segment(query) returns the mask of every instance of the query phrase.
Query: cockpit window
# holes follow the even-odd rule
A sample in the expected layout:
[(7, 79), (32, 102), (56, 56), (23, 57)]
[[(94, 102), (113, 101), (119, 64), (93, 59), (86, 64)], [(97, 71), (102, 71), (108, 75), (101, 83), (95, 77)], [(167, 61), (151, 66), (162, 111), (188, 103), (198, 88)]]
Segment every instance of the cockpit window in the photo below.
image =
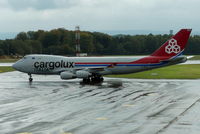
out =
[(26, 59), (28, 57), (23, 57), (23, 59)]
[(35, 57), (32, 57), (32, 59), (35, 59)]

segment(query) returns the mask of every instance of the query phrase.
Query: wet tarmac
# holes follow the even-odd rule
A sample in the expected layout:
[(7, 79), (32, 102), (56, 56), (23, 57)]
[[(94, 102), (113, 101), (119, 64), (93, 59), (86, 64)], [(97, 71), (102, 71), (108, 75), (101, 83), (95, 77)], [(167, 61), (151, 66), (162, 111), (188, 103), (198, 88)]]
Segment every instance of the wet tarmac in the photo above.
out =
[(105, 78), (105, 82), (97, 85), (81, 85), (78, 79), (67, 81), (60, 80), (59, 76), (45, 76), (33, 75), (34, 81), (32, 84), (29, 83), (27, 74), (17, 72), (1, 73), (0, 76), (0, 134), (136, 134), (156, 134), (160, 133), (171, 134), (179, 133), (184, 134), (195, 134), (200, 132), (200, 118), (199, 114), (200, 108), (200, 80), (148, 80), (126, 79), (115, 79)]

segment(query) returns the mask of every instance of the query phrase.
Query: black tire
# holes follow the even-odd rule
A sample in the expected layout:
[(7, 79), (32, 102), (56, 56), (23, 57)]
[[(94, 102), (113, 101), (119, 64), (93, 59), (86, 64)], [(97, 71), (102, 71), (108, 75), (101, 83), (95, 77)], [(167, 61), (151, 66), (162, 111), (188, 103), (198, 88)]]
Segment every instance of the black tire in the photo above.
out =
[(29, 82), (32, 82), (33, 80), (33, 78), (29, 78)]
[(86, 83), (87, 81), (87, 79), (83, 79), (83, 83)]
[(94, 77), (92, 78), (91, 79), (92, 82), (96, 82), (98, 80)]
[(90, 83), (90, 78), (84, 78), (83, 81), (83, 83)]

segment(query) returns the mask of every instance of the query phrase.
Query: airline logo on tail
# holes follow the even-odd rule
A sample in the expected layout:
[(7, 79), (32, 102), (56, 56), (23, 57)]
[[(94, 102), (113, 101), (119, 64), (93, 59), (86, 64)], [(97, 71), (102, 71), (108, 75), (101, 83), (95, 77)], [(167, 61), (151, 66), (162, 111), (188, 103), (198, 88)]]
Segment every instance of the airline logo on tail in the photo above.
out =
[(172, 38), (171, 41), (170, 39), (168, 44), (165, 48), (165, 52), (169, 54), (174, 53), (176, 54), (180, 52), (181, 51), (181, 47), (177, 44), (177, 40), (176, 40)]

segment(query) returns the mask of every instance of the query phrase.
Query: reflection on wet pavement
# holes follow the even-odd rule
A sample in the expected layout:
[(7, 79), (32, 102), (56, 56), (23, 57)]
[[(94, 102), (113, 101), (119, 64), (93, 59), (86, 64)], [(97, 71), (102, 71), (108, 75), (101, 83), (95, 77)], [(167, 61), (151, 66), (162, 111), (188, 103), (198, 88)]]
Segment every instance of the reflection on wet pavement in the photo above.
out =
[(106, 78), (104, 83), (93, 85), (84, 85), (80, 84), (80, 80), (76, 80), (64, 81), (60, 80), (59, 76), (34, 76), (34, 82), (29, 84), (27, 75), (19, 72), (12, 72), (8, 73), (4, 73), (0, 75), (0, 127), (0, 133), (5, 134), (73, 134), (113, 134), (152, 133), (195, 133), (199, 132), (199, 128), (200, 118), (198, 114), (200, 107), (199, 103), (200, 93), (198, 90), (199, 84), (199, 80), (147, 80), (125, 79), (114, 79)]

